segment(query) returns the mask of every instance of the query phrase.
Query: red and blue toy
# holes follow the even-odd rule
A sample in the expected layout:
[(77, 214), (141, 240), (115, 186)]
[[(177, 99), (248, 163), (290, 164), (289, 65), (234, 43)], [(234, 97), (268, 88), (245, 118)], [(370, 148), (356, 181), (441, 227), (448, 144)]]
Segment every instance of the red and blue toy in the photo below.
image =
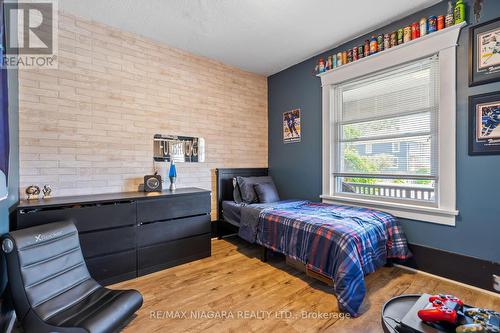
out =
[(457, 311), (461, 311), (463, 307), (463, 302), (459, 299), (451, 295), (434, 295), (429, 298), (429, 302), (434, 306), (431, 308), (423, 309), (418, 311), (418, 317), (422, 320), (428, 322), (447, 322), (451, 324), (457, 324), (458, 320), (458, 315)]

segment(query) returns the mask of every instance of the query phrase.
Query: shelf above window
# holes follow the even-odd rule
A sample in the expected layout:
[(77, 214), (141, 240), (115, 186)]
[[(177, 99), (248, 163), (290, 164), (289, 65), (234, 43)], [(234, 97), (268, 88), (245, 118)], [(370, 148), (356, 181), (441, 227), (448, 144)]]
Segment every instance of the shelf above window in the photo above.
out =
[(333, 75), (336, 77), (334, 81), (340, 82), (349, 79), (353, 77), (353, 72), (357, 76), (361, 76), (368, 73), (372, 73), (378, 70), (387, 68), (387, 62), (392, 63), (392, 59), (402, 57), (406, 57), (408, 53), (417, 54), (421, 57), (425, 57), (436, 53), (446, 48), (456, 46), (461, 28), (467, 25), (466, 21), (462, 23), (434, 32), (413, 40), (352, 62), (316, 75), (322, 79), (322, 85), (331, 84), (330, 79)]

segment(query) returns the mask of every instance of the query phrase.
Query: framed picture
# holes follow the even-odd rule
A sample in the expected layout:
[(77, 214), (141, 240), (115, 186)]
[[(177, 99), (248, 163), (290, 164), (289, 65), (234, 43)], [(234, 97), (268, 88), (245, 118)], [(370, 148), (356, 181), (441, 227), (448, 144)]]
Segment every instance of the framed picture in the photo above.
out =
[(301, 109), (294, 109), (283, 113), (283, 139), (284, 143), (296, 143), (301, 141)]
[(469, 97), (469, 155), (483, 155), (500, 154), (500, 91), (496, 92), (472, 96)]
[(469, 86), (473, 86), (493, 82), (500, 81), (500, 16), (499, 18), (471, 27), (469, 33)]

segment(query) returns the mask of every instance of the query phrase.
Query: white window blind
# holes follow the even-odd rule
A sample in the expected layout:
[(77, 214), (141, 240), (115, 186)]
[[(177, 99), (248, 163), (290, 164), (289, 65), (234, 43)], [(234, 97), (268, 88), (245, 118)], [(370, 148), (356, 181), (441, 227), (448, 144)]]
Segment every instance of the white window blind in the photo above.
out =
[(385, 200), (409, 200), (427, 204), (436, 203), (438, 175), (438, 142), (439, 82), (439, 63), (438, 56), (421, 60), (362, 79), (357, 79), (334, 86), (334, 117), (335, 121), (333, 162), (334, 168), (335, 189), (337, 193), (375, 197)]

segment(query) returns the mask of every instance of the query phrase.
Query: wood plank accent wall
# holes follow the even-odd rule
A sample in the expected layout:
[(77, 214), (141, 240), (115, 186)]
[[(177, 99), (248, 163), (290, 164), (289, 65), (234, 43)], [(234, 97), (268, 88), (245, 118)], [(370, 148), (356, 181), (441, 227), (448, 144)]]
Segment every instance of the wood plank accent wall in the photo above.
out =
[[(131, 33), (126, 32), (92, 21), (60, 12), (59, 23), (59, 68), (55, 70), (25, 70), (19, 72), (20, 98), (20, 191), (23, 198), (25, 186), (51, 184), (56, 196), (88, 194), (136, 190), (144, 175), (152, 173), (153, 135), (157, 133), (205, 137), (206, 141), (206, 163), (178, 164), (178, 187), (195, 186), (215, 191), (215, 167), (267, 167), (268, 148), (267, 93), (267, 79), (263, 76), (249, 73), (213, 60), (188, 53)], [(214, 194), (212, 200), (212, 217), (215, 218), (216, 204)]]

